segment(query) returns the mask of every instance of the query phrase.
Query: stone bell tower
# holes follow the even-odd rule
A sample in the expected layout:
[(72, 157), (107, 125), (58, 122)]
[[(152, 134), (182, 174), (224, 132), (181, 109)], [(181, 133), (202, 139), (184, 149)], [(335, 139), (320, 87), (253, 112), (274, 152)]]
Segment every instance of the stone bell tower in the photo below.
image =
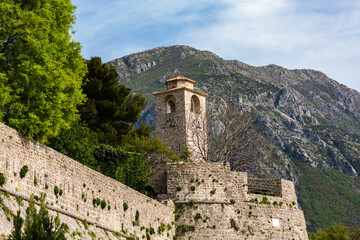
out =
[(155, 100), (155, 118), (156, 132), (155, 136), (168, 145), (170, 149), (176, 152), (180, 151), (182, 147), (187, 147), (192, 154), (190, 158), (194, 161), (203, 161), (203, 156), (207, 154), (207, 149), (206, 112), (206, 98), (207, 94), (194, 90), (194, 85), (195, 81), (181, 76), (179, 76), (168, 80), (165, 83), (167, 90), (153, 93)]

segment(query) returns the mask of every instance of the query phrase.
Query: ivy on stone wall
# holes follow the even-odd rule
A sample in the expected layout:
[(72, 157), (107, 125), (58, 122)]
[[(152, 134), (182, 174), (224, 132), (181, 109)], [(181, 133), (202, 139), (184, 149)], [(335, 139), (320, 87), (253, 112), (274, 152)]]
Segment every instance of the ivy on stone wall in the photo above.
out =
[(2, 173), (0, 173), (0, 187), (2, 187), (6, 182), (6, 176)]
[(125, 151), (119, 148), (115, 148), (108, 145), (101, 145), (95, 148), (94, 155), (100, 167), (100, 172), (114, 179), (119, 181), (132, 188), (138, 191), (147, 194), (146, 187), (148, 186), (149, 180), (150, 168), (144, 156), (140, 154)]

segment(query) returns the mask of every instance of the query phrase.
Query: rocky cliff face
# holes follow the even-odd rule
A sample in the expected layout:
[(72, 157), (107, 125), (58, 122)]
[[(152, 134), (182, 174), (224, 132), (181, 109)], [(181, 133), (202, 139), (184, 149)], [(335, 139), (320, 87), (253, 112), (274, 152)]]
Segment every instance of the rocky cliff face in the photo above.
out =
[[(329, 78), (323, 73), (312, 70), (289, 70), (279, 66), (273, 65), (258, 67), (251, 66), (236, 60), (227, 61), (208, 51), (202, 51), (186, 46), (174, 46), (157, 48), (116, 59), (107, 63), (115, 66), (118, 70), (120, 83), (124, 84), (132, 88), (134, 92), (139, 92), (145, 95), (149, 103), (148, 111), (144, 113), (142, 120), (153, 125), (154, 121), (153, 99), (150, 93), (164, 89), (164, 80), (180, 75), (196, 80), (196, 86), (199, 90), (209, 93), (208, 102), (212, 102), (215, 96), (223, 97), (228, 96), (240, 106), (247, 106), (255, 108), (259, 113), (259, 117), (257, 121), (262, 127), (267, 138), (271, 140), (277, 152), (277, 159), (262, 166), (263, 171), (253, 173), (259, 176), (271, 176), (287, 178), (296, 182), (300, 202), (303, 206), (310, 230), (330, 224), (332, 219), (311, 217), (318, 211), (322, 211), (324, 207), (316, 207), (317, 197), (313, 184), (306, 181), (309, 176), (315, 176), (315, 180), (325, 180), (328, 172), (335, 173), (334, 181), (328, 188), (333, 189), (340, 196), (333, 204), (338, 204), (342, 201), (350, 201), (354, 209), (360, 212), (360, 182), (359, 178), (360, 170), (360, 93), (345, 86)], [(336, 215), (334, 219), (354, 226), (360, 224), (360, 217), (347, 216), (346, 212)], [(346, 193), (339, 193), (340, 186), (344, 186), (337, 179), (346, 179)], [(326, 191), (321, 193), (332, 195)]]

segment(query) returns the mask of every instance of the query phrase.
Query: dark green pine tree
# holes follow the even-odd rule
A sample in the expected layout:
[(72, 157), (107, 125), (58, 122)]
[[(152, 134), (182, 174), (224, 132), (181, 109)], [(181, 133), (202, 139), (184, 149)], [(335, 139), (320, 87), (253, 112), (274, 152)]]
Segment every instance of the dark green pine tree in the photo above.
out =
[(101, 58), (97, 57), (94, 57), (87, 61), (88, 71), (83, 89), (88, 98), (85, 104), (79, 108), (82, 120), (86, 122), (100, 143), (108, 144), (114, 146), (119, 146), (125, 135), (133, 128), (133, 124), (139, 119), (142, 110), (146, 104), (145, 98), (140, 94), (135, 94), (131, 93), (131, 89), (119, 84), (117, 77), (117, 70), (112, 66), (109, 67), (101, 62)]

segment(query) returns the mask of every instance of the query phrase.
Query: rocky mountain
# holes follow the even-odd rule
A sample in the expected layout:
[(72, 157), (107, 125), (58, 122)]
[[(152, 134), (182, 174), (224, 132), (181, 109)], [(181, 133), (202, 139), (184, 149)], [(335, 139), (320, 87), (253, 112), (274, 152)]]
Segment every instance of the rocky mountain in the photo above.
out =
[(149, 105), (141, 120), (154, 125), (154, 113), (152, 92), (163, 90), (165, 80), (180, 75), (196, 80), (198, 90), (209, 93), (208, 101), (211, 105), (216, 96), (228, 96), (240, 106), (254, 107), (259, 113), (257, 123), (262, 127), (264, 134), (271, 142), (277, 151), (276, 160), (264, 163), (261, 171), (252, 173), (261, 177), (283, 177), (296, 182), (298, 197), (306, 218), (309, 231), (340, 221), (349, 226), (360, 226), (360, 93), (329, 78), (322, 72), (307, 69), (291, 70), (275, 65), (255, 67), (236, 60), (224, 60), (210, 51), (202, 51), (186, 46), (158, 47), (157, 48), (116, 59), (107, 63), (115, 66), (119, 74), (119, 82), (146, 96)]

